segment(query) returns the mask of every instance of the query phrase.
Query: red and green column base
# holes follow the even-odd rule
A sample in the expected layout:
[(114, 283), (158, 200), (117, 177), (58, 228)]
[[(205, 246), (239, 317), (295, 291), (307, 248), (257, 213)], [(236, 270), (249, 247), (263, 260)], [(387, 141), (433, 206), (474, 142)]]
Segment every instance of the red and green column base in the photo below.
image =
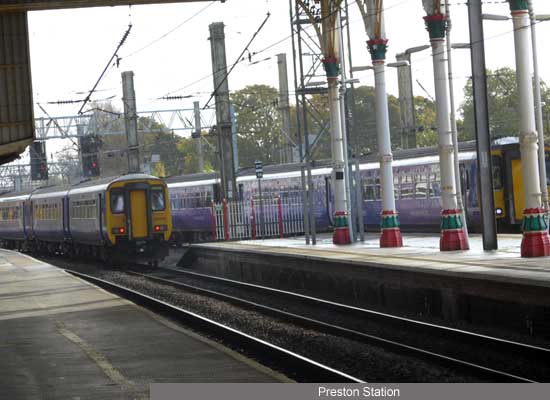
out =
[(521, 257), (539, 257), (550, 256), (550, 239), (548, 233), (548, 225), (545, 216), (545, 210), (542, 208), (530, 208), (524, 210), (523, 215), (524, 214), (522, 226), (523, 236), (521, 244)]
[(333, 244), (340, 245), (346, 245), (351, 243), (348, 225), (348, 217), (346, 211), (337, 211), (334, 216), (334, 225), (333, 240)]
[(457, 209), (455, 210), (442, 210), (441, 216), (440, 251), (449, 251), (468, 250), (469, 248), (463, 226), (462, 221), (462, 211)]
[(332, 81), (337, 80), (340, 74), (340, 65), (338, 59), (335, 57), (331, 56), (327, 57), (322, 60), (328, 81)]
[(372, 61), (384, 61), (385, 59), (387, 48), (387, 44), (388, 40), (379, 38), (378, 39), (374, 39), (367, 41), (368, 49), (371, 55)]
[(381, 212), (381, 228), (380, 247), (384, 248), (389, 247), (402, 247), (403, 245), (402, 237), (400, 229), (400, 224), (398, 215), (397, 211), (389, 210)]
[(444, 39), (446, 34), (447, 20), (446, 16), (443, 14), (434, 14), (432, 15), (428, 15), (424, 17), (424, 19), (426, 26), (427, 31), (428, 29), (430, 39)]
[(529, 10), (528, 9), (528, 1), (526, 0), (509, 0), (509, 2), (510, 8), (512, 12), (517, 11)]

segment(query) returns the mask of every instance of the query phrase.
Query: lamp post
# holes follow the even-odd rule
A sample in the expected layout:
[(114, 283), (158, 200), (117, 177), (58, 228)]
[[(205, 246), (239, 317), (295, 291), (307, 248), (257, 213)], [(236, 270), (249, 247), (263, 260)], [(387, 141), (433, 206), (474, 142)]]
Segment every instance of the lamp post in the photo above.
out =
[(396, 55), (397, 62), (407, 62), (397, 68), (399, 97), (402, 132), (401, 141), (401, 145), (403, 149), (412, 148), (416, 148), (416, 126), (414, 104), (411, 62), (411, 54), (428, 49), (430, 45), (423, 45), (410, 48)]
[[(539, 165), (537, 161), (538, 140), (534, 110), (533, 88), (531, 77), (529, 54), (529, 38), (527, 29), (530, 25), (528, 5), (526, 0), (508, 0), (510, 7), (513, 22), (516, 64), (516, 73), (520, 110), (520, 146), (522, 170), (524, 201), (523, 222), (522, 226), (523, 236), (521, 247), (521, 257), (537, 257), (550, 255), (550, 239), (548, 235), (548, 228), (545, 216), (545, 211), (541, 203), (541, 187)], [(543, 147), (545, 143), (539, 143)]]
[(432, 48), (438, 127), (442, 198), (440, 251), (463, 250), (469, 249), (462, 221), (462, 213), (457, 204), (456, 191), (454, 153), (452, 131), (449, 115), (449, 106), (448, 83), (445, 47), (445, 39), (447, 18), (443, 12), (440, 0), (423, 0), (423, 5), (427, 14), (424, 18), (429, 35)]
[(479, 205), (481, 214), (483, 246), (484, 250), (496, 250), (498, 246), (494, 201), (492, 163), (487, 94), (487, 82), (485, 62), (485, 50), (482, 15), (482, 5), (481, 0), (469, 0), (468, 5), (469, 30), (470, 32), (471, 64), (475, 122), (475, 130), (477, 157), (477, 165), (479, 189)]
[(367, 43), (372, 60), (375, 78), (375, 97), (377, 140), (380, 168), (381, 198), (382, 202), (380, 247), (402, 247), (403, 243), (398, 214), (395, 204), (394, 180), (393, 175), (391, 143), (389, 123), (389, 115), (385, 79), (385, 60), (388, 41), (385, 34), (383, 4), (383, 0), (357, 0), (369, 39)]

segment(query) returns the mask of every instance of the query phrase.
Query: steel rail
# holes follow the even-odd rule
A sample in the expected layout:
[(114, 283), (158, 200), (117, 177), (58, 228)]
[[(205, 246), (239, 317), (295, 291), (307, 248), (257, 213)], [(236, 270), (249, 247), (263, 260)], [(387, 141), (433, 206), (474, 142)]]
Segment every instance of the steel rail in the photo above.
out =
[[(405, 353), (414, 357), (418, 357), (463, 371), (475, 374), (491, 380), (513, 382), (535, 382), (534, 380), (452, 357), (377, 336), (321, 321), (268, 306), (226, 294), (176, 281), (158, 277), (145, 273), (134, 271), (127, 271), (130, 273), (148, 280), (177, 287), (200, 294), (215, 298), (252, 309), (274, 317), (288, 321), (329, 334), (364, 343), (383, 346), (401, 354)], [(342, 306), (346, 309), (362, 310), (354, 307), (341, 305), (323, 300), (297, 294), (250, 284), (243, 284), (251, 288), (264, 290), (280, 294), (290, 295), (296, 298), (310, 300), (321, 300), (317, 303)], [(220, 280), (241, 284), (240, 282), (213, 277)], [(182, 271), (163, 268), (172, 272), (180, 272)], [(196, 276), (206, 276), (201, 274), (190, 273)]]
[(300, 355), (210, 319), (139, 292), (105, 280), (72, 270), (64, 268), (66, 272), (78, 277), (147, 308), (163, 314), (193, 327), (201, 332), (206, 332), (218, 338), (223, 339), (224, 344), (228, 344), (249, 351), (263, 363), (269, 365), (275, 363), (279, 366), (283, 366), (286, 372), (295, 379), (301, 382), (347, 382), (360, 383), (364, 381)]
[(550, 349), (528, 344), (449, 327), (380, 312), (301, 294), (265, 286), (218, 277), (185, 270), (163, 267), (158, 270), (159, 272), (163, 270), (183, 275), (187, 275), (202, 279), (219, 282), (236, 287), (243, 287), (263, 293), (270, 293), (314, 305), (322, 305), (336, 311), (356, 315), (362, 318), (368, 317), (369, 321), (397, 324), (408, 330), (413, 329), (432, 334), (436, 331), (440, 336), (450, 337), (462, 343), (466, 342), (493, 348), (500, 351), (512, 352), (533, 359), (550, 359)]

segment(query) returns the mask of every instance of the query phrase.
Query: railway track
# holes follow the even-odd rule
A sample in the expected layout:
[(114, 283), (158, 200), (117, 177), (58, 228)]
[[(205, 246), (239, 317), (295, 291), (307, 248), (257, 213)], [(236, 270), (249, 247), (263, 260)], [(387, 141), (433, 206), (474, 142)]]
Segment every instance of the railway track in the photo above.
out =
[(283, 348), (192, 312), (139, 292), (103, 279), (69, 269), (63, 268), (69, 273), (154, 311), (183, 323), (202, 333), (206, 333), (222, 340), (224, 344), (234, 348), (244, 349), (266, 365), (280, 369), (290, 377), (300, 382), (345, 382), (360, 383), (364, 381)]
[[(550, 350), (544, 348), (474, 333), (382, 313), (272, 288), (181, 270), (163, 268), (151, 273), (131, 271), (129, 273), (154, 282), (175, 287), (235, 304), (279, 319), (324, 333), (364, 343), (373, 344), (383, 347), (400, 354), (404, 354), (458, 370), (488, 380), (502, 382), (526, 382), (549, 381), (549, 370)], [(345, 316), (352, 319), (359, 319), (375, 325), (384, 327), (385, 334), (373, 334), (367, 329), (350, 328), (344, 324), (329, 322), (301, 313), (288, 311), (288, 307), (272, 306), (245, 298), (243, 292), (254, 293), (304, 305), (315, 308), (322, 308), (326, 313)], [(214, 284), (219, 288), (226, 287), (237, 288), (242, 295), (229, 294), (219, 289), (206, 288), (202, 285), (197, 285), (198, 280)], [(387, 338), (390, 331), (407, 332), (410, 340)], [(434, 340), (424, 339), (429, 345), (420, 345), (412, 339), (419, 338), (434, 338)], [(451, 352), (453, 345), (460, 348), (468, 347), (472, 352), (468, 358), (468, 350)], [(182, 277), (190, 279), (196, 283), (181, 282)], [(541, 360), (545, 360), (547, 368), (540, 368)]]

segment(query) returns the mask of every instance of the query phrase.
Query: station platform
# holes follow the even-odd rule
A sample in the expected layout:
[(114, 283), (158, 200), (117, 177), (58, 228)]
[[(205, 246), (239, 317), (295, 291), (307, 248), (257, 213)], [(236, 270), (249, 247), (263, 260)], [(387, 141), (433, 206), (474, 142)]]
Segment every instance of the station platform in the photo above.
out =
[(187, 330), (136, 305), (107, 292), (52, 266), (15, 252), (0, 249), (0, 398), (13, 400), (20, 399), (149, 399), (149, 384), (163, 382), (281, 382), (286, 378), (224, 347)]
[(303, 237), (293, 238), (209, 243), (193, 245), (181, 261), (181, 265), (233, 279), (242, 280), (329, 298), (329, 299), (412, 316), (431, 317), (457, 323), (476, 323), (502, 326), (524, 334), (550, 336), (550, 258), (520, 258), (521, 234), (499, 234), (499, 251), (483, 252), (481, 235), (470, 235), (470, 251), (439, 252), (439, 236), (432, 234), (403, 234), (403, 248), (379, 248), (379, 234), (369, 233), (364, 241), (344, 246), (333, 245), (331, 234), (318, 235), (316, 245), (306, 245)]

